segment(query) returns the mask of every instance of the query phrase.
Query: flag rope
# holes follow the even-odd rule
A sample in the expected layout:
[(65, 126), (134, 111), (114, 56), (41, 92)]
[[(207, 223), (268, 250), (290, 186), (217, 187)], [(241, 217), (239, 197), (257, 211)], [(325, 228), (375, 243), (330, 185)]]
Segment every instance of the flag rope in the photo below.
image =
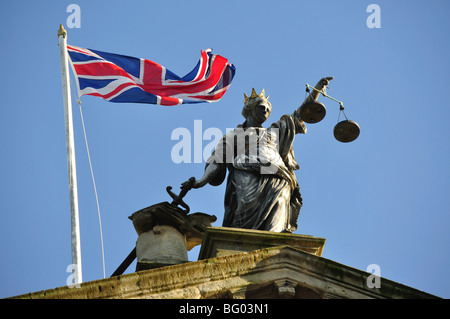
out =
[(84, 119), (82, 111), (81, 102), (81, 100), (75, 96), (74, 91), (72, 85), (72, 81), (69, 79), (72, 90), (72, 93), (79, 106), (81, 120), (83, 131), (85, 142), (87, 153), (89, 163), (94, 190), (96, 201), (98, 215), (100, 232), (101, 246), (102, 252), (103, 274), (103, 278), (106, 278), (105, 264), (104, 249), (103, 237), (101, 217), (100, 209), (99, 205), (98, 196), (95, 180), (92, 165), (90, 154), (85, 127)]

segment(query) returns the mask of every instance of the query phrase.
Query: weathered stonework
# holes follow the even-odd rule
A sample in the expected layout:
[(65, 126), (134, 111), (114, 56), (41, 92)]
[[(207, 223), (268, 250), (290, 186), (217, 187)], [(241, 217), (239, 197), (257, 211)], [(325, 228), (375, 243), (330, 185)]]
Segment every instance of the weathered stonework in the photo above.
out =
[(141, 271), (101, 280), (82, 283), (80, 288), (62, 287), (13, 297), (21, 299), (37, 299), (41, 298), (58, 299), (91, 299), (95, 298), (110, 299), (114, 298), (121, 299), (168, 299), (175, 298), (179, 299), (228, 298), (306, 298), (310, 299), (341, 298), (361, 299), (370, 298), (398, 298), (402, 299), (415, 298), (438, 298), (432, 295), (381, 277), (381, 288), (367, 288), (367, 279), (370, 274), (306, 252), (289, 246), (279, 246), (244, 252), (154, 269)]
[(320, 257), (322, 255), (326, 239), (315, 237), (308, 235), (304, 235), (288, 233), (281, 233), (257, 230), (251, 230), (234, 228), (220, 227), (208, 227), (205, 232), (201, 248), (199, 255), (199, 259), (204, 259), (243, 252), (247, 252), (259, 249), (284, 245), (293, 247)]
[(151, 230), (140, 234), (136, 243), (136, 248), (137, 262), (149, 261), (150, 262), (165, 264), (177, 264), (187, 262), (188, 260), (187, 250), (185, 236), (172, 226), (164, 225), (157, 225)]
[[(184, 263), (188, 261), (187, 251), (200, 244), (201, 244), (204, 231), (217, 217), (198, 212), (188, 215), (186, 211), (178, 207), (167, 202), (163, 202), (145, 208), (138, 211), (129, 216), (138, 235), (135, 251), (135, 256), (137, 259), (136, 271), (145, 270), (177, 264)], [(127, 258), (127, 265), (122, 269), (121, 265), (114, 275), (122, 274), (132, 260)], [(129, 255), (134, 258), (133, 252)]]

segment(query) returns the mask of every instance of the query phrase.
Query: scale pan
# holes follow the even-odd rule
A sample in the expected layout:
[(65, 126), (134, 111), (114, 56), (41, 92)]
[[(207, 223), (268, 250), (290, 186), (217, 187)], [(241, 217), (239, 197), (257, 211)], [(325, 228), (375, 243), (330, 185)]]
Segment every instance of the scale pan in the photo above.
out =
[(304, 122), (309, 123), (311, 124), (320, 122), (325, 116), (326, 114), (326, 109), (324, 105), (320, 102), (316, 101), (317, 102), (308, 102), (304, 104), (300, 107), (300, 114), (301, 118)]
[(360, 130), (359, 126), (356, 122), (349, 120), (345, 120), (340, 122), (334, 127), (333, 133), (335, 138), (339, 141), (345, 143), (354, 141), (359, 135), (360, 134)]

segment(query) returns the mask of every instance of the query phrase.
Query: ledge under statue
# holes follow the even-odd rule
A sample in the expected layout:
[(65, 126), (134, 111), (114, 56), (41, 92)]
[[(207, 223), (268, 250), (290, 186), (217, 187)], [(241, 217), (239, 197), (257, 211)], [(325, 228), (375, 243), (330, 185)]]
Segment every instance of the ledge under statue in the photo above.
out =
[(302, 199), (299, 185), (294, 172), (299, 166), (294, 156), (293, 143), (296, 134), (305, 134), (307, 130), (306, 126), (301, 117), (301, 107), (307, 103), (317, 101), (320, 91), (325, 92), (327, 86), (334, 77), (324, 77), (317, 84), (315, 88), (298, 109), (290, 115), (284, 115), (267, 129), (261, 126), (270, 117), (272, 106), (265, 94), (264, 90), (258, 95), (253, 88), (250, 96), (244, 95), (244, 106), (241, 112), (246, 121), (233, 131), (226, 134), (218, 144), (213, 153), (207, 161), (205, 171), (202, 177), (198, 179), (192, 178), (182, 184), (191, 188), (200, 188), (207, 184), (215, 186), (222, 184), (228, 172), (224, 204), (225, 208), (223, 226), (227, 227), (293, 233), (297, 228), (297, 221), (302, 204)]

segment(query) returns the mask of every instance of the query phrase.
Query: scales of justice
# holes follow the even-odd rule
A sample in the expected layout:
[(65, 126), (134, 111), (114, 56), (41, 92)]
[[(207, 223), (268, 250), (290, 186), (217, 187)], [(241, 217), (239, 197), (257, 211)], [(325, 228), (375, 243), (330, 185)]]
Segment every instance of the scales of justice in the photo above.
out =
[[(306, 84), (306, 92), (310, 92), (310, 88), (314, 90), (326, 97), (339, 103), (340, 108), (339, 109), (338, 123), (335, 126), (333, 132), (335, 138), (339, 141), (345, 143), (351, 142), (355, 140), (359, 136), (360, 130), (359, 125), (354, 121), (348, 119), (344, 111), (343, 102), (336, 99), (326, 94), (326, 86), (321, 90)], [(326, 113), (326, 109), (323, 103), (317, 101), (309, 101), (305, 103), (301, 106), (301, 116), (304, 122), (313, 124), (321, 121), (325, 117)], [(345, 116), (345, 120), (339, 122), (341, 113)]]
[[(254, 88), (249, 96), (244, 93), (244, 105), (241, 111), (245, 121), (223, 137), (207, 161), (203, 175), (199, 178), (193, 177), (182, 183), (180, 192), (177, 196), (168, 185), (166, 189), (173, 201), (159, 203), (140, 210), (130, 216), (138, 236), (136, 246), (112, 276), (121, 275), (137, 257), (136, 271), (155, 268), (188, 262), (187, 251), (201, 244), (199, 260), (237, 251), (247, 251), (266, 247), (259, 244), (274, 246), (288, 243), (308, 252), (321, 256), (325, 240), (307, 235), (297, 235), (292, 233), (297, 229), (297, 221), (303, 202), (295, 172), (299, 167), (294, 154), (293, 143), (295, 135), (307, 133), (306, 123), (314, 124), (323, 120), (326, 114), (326, 108), (318, 99), (320, 95), (339, 103), (338, 123), (334, 127), (333, 133), (336, 140), (343, 143), (353, 142), (359, 135), (360, 129), (357, 123), (348, 119), (344, 111), (343, 102), (327, 95), (326, 88), (333, 77), (323, 77), (314, 87), (306, 83), (306, 99), (292, 114), (286, 114), (266, 128), (261, 125), (269, 118), (272, 108), (264, 90), (258, 95)], [(192, 189), (198, 189), (208, 184), (216, 186), (226, 181), (224, 204), (224, 215), (222, 227), (212, 227), (212, 223), (218, 220), (215, 216), (199, 212), (191, 213), (188, 205), (182, 199)], [(342, 112), (346, 120), (339, 121)]]

